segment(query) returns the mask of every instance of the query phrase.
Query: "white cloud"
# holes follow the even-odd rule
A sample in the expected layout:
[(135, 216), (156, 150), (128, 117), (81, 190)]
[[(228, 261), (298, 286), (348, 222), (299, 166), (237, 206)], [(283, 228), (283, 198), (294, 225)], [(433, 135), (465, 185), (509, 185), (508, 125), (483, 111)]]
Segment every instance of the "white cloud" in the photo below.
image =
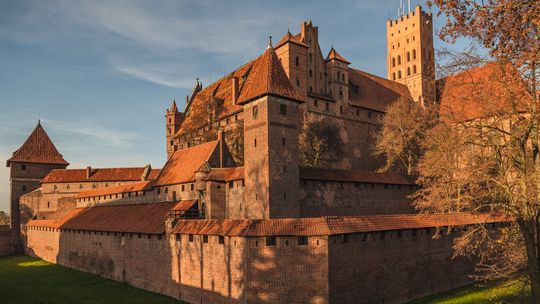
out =
[(122, 148), (131, 148), (141, 136), (137, 133), (133, 132), (127, 132), (105, 127), (95, 122), (86, 120), (78, 121), (63, 121), (46, 119), (44, 121), (50, 129), (61, 132), (65, 134), (70, 133), (77, 135), (78, 136), (70, 136), (78, 141), (70, 143), (76, 145), (86, 144), (108, 146), (112, 146)]

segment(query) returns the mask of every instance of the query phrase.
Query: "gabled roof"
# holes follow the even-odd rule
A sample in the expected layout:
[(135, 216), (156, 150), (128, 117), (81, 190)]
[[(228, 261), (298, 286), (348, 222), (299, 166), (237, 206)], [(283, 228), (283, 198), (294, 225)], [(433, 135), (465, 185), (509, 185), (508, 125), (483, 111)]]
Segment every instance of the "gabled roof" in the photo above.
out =
[(299, 36), (301, 35), (292, 35), (289, 30), (286, 35), (280, 40), (274, 48), (274, 49), (278, 49), (280, 47), (284, 45), (288, 42), (292, 43), (305, 47), (309, 47), (308, 45), (302, 42)]
[[(51, 171), (41, 182), (44, 183), (56, 183), (79, 182), (118, 181), (141, 181), (146, 168), (147, 167), (132, 167), (130, 168), (90, 168), (90, 175), (87, 179), (87, 169), (56, 169)], [(146, 180), (154, 179), (159, 174), (160, 170), (158, 169), (152, 169)]]
[[(437, 98), (440, 105), (440, 112), (442, 119), (448, 119), (452, 121), (466, 121), (486, 117), (492, 115), (504, 115), (513, 111), (513, 106), (517, 106), (515, 110), (520, 111), (524, 110), (527, 104), (527, 100), (530, 96), (519, 73), (510, 65), (503, 65), (496, 63), (492, 63), (481, 66), (437, 80)], [(510, 96), (511, 91), (515, 96)]]
[(350, 90), (349, 99), (351, 105), (376, 110), (381, 112), (385, 112), (387, 107), (401, 98), (412, 100), (410, 93), (406, 85), (402, 84), (383, 78), (355, 69), (349, 67), (349, 83), (358, 87), (358, 94), (352, 92), (352, 85), (349, 86)]
[(269, 47), (260, 57), (255, 60), (251, 69), (248, 77), (244, 86), (240, 92), (238, 99), (238, 103), (244, 103), (257, 98), (267, 95), (272, 95), (300, 102), (304, 101), (302, 97), (297, 93), (285, 72), (282, 65), (273, 48)]
[(7, 167), (12, 162), (39, 163), (48, 164), (53, 164), (70, 165), (68, 163), (59, 152), (43, 128), (39, 121), (38, 124), (21, 147), (13, 153), (12, 157), (7, 162)]
[(182, 150), (175, 151), (171, 157), (170, 157), (153, 184), (155, 186), (160, 186), (183, 183), (194, 181), (195, 173), (205, 162), (209, 161), (212, 155), (216, 149), (219, 142), (217, 139), (206, 143)]
[[(277, 57), (273, 49), (267, 49), (264, 54), (249, 62), (197, 93), (191, 102), (183, 122), (175, 136), (176, 137), (195, 131), (209, 124), (209, 115), (215, 115), (214, 121), (241, 112), (243, 108), (239, 101), (246, 101), (267, 94), (275, 95), (293, 100), (303, 101), (302, 97), (295, 91)], [(235, 102), (232, 97), (232, 85), (234, 77), (238, 78), (239, 84), (238, 100)], [(207, 109), (216, 109), (215, 113), (210, 114)]]
[(177, 224), (173, 229), (172, 233), (218, 235), (252, 237), (275, 236), (315, 236), (372, 232), (398, 230), (470, 225), (509, 221), (509, 217), (499, 214), (481, 214), (477, 215), (466, 213), (457, 213), (453, 214), (423, 214), (389, 215), (360, 216), (340, 217), (298, 218), (277, 219), (241, 220), (179, 220)]
[(300, 179), (309, 180), (339, 181), (350, 182), (385, 184), (408, 185), (415, 185), (414, 181), (410, 178), (404, 175), (390, 172), (384, 173), (380, 173), (369, 171), (359, 171), (335, 169), (316, 168), (306, 167), (300, 167)]
[(324, 61), (328, 61), (333, 59), (341, 61), (347, 64), (349, 64), (351, 63), (347, 60), (336, 51), (332, 45), (331, 51), (330, 49), (329, 53)]
[(144, 181), (140, 182), (109, 187), (95, 189), (79, 192), (74, 198), (84, 198), (101, 196), (125, 193), (142, 191), (151, 189), (150, 185), (151, 181)]

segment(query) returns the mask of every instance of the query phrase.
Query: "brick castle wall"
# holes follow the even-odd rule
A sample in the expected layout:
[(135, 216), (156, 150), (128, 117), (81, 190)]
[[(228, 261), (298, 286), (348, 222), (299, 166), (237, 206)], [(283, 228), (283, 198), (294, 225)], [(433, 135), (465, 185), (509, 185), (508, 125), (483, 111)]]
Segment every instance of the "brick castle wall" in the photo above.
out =
[(0, 256), (4, 256), (9, 255), (12, 253), (10, 244), (11, 238), (11, 232), (10, 230), (6, 230), (4, 231), (0, 231)]
[(473, 269), (469, 261), (451, 259), (454, 234), (444, 235), (436, 240), (431, 237), (435, 229), (404, 230), (400, 231), (313, 237), (304, 238), (307, 244), (300, 242), (300, 237), (229, 237), (194, 235), (171, 235), (163, 236), (140, 234), (70, 231), (61, 232), (47, 228), (28, 227), (26, 253), (69, 267), (125, 282), (133, 286), (195, 303), (275, 303), (285, 299), (291, 303), (401, 303), (426, 294), (469, 284), (467, 275)]
[(300, 183), (300, 217), (341, 216), (366, 215), (395, 214), (406, 214), (415, 212), (412, 202), (407, 197), (416, 190), (416, 186), (402, 185), (345, 182), (302, 180)]

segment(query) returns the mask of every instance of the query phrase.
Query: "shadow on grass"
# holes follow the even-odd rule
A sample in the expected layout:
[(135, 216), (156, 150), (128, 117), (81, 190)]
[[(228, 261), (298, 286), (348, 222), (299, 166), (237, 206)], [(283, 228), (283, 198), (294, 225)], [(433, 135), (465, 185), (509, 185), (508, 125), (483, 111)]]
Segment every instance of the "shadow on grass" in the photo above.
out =
[(120, 304), (127, 303), (156, 303), (173, 304), (186, 303), (174, 299), (149, 292), (115, 281), (50, 263), (42, 260), (21, 255), (0, 258), (0, 294), (2, 303), (41, 303), (45, 304), (54, 303), (72, 303), (76, 304), (105, 303), (116, 303)]
[(513, 280), (511, 281), (502, 281), (490, 283), (482, 285), (476, 284), (434, 295), (410, 302), (409, 304), (461, 304), (476, 303), (480, 304), (497, 303), (522, 303), (527, 304), (532, 303), (530, 296), (530, 291), (528, 288), (524, 288), (523, 284), (517, 280)]

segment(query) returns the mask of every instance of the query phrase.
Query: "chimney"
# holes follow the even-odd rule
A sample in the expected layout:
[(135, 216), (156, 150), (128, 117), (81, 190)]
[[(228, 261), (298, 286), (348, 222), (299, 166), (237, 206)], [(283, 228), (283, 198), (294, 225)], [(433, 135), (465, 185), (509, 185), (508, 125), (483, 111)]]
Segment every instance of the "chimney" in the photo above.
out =
[(91, 166), (87, 166), (86, 169), (86, 179), (89, 179), (91, 175), (92, 171), (92, 170)]
[(233, 75), (232, 82), (232, 99), (233, 103), (236, 103), (239, 95), (239, 81), (238, 77), (234, 76)]
[(148, 179), (148, 175), (149, 176), (152, 169), (150, 164), (147, 164), (144, 169), (141, 177), (141, 181), (145, 181)]
[(224, 162), (223, 158), (225, 141), (225, 133), (223, 130), (219, 130), (218, 132), (219, 156), (219, 160), (220, 164), (219, 167), (222, 168), (224, 167), (223, 162)]

